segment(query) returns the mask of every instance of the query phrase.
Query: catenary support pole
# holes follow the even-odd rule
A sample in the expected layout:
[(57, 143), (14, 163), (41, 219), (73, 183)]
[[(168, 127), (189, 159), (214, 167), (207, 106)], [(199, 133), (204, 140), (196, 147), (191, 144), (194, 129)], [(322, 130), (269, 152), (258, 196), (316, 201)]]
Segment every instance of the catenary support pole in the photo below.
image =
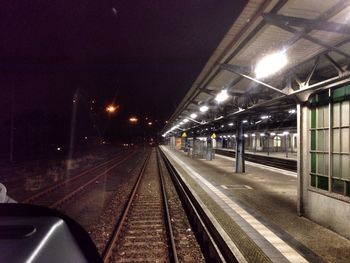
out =
[(236, 169), (236, 173), (244, 173), (245, 171), (244, 152), (244, 133), (243, 124), (241, 120), (240, 119), (237, 123), (236, 128), (237, 126), (236, 142), (237, 140), (236, 147)]

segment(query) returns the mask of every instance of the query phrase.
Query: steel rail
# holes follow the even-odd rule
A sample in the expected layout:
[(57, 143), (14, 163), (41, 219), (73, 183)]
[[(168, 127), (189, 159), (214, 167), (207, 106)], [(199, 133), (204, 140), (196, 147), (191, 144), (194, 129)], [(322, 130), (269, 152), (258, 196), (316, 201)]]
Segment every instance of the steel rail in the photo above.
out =
[(188, 218), (194, 230), (200, 245), (205, 253), (206, 260), (210, 262), (239, 262), (239, 259), (233, 253), (221, 236), (220, 234), (204, 211), (201, 206), (196, 199), (191, 191), (186, 184), (181, 178), (174, 167), (167, 158), (162, 150), (160, 150), (161, 155), (164, 162), (168, 170), (172, 180), (176, 188), (186, 212), (189, 216)]
[(48, 207), (52, 208), (55, 208), (62, 204), (80, 192), (85, 188), (96, 181), (97, 180), (108, 173), (108, 172), (112, 170), (116, 167), (123, 163), (130, 157), (130, 154), (128, 155), (114, 164), (110, 167), (105, 170), (85, 183), (69, 193), (70, 194), (66, 194), (63, 198), (59, 199)]
[(167, 228), (169, 236), (170, 245), (171, 249), (170, 248), (170, 253), (172, 257), (172, 262), (177, 263), (179, 262), (176, 246), (175, 244), (175, 240), (173, 232), (173, 227), (171, 222), (171, 218), (168, 203), (168, 199), (166, 193), (164, 178), (163, 172), (161, 167), (159, 154), (159, 150), (157, 148), (156, 153), (156, 157), (157, 161), (158, 171), (160, 178), (162, 192), (163, 202), (165, 210), (165, 214), (166, 216), (165, 218), (167, 222)]
[(112, 159), (102, 163), (98, 165), (88, 169), (70, 178), (52, 186), (44, 189), (41, 191), (25, 199), (20, 201), (22, 203), (28, 203), (32, 202), (40, 197), (56, 190), (71, 182), (76, 180), (89, 173), (93, 172), (102, 167), (112, 162), (122, 160), (122, 161), (129, 157), (130, 157), (133, 152), (129, 152), (123, 159), (123, 156), (118, 156)]
[(112, 255), (117, 242), (116, 241), (118, 240), (122, 230), (124, 224), (130, 211), (131, 205), (133, 202), (137, 191), (144, 174), (150, 158), (151, 153), (150, 153), (145, 160), (143, 164), (139, 173), (138, 177), (128, 201), (124, 209), (123, 208), (122, 216), (118, 223), (117, 223), (112, 235), (111, 239), (109, 240), (105, 249), (102, 254), (103, 263), (104, 262), (109, 262), (110, 259)]

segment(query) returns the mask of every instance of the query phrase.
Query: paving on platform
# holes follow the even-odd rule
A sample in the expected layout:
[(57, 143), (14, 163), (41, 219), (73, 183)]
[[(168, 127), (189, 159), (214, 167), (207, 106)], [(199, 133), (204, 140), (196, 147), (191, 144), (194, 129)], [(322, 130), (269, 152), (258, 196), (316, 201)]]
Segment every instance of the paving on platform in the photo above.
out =
[(328, 229), (317, 224), (303, 217), (296, 216), (296, 178), (267, 167), (260, 168), (258, 164), (246, 165), (246, 174), (237, 174), (233, 172), (234, 162), (233, 158), (216, 155), (216, 160), (210, 161), (190, 158), (181, 151), (171, 150), (167, 147), (161, 147), (177, 170), (219, 223), (226, 235), (234, 244), (248, 262), (349, 262), (350, 254), (350, 240), (344, 238)]
[[(278, 158), (284, 159), (297, 160), (297, 153), (295, 152), (288, 152), (288, 154), (285, 154), (287, 153), (282, 151), (278, 152), (269, 152), (269, 153), (265, 151), (253, 151), (245, 150), (246, 153), (258, 155), (264, 156), (268, 156)], [(213, 148), (215, 149), (234, 152), (235, 151), (234, 149), (224, 148)]]

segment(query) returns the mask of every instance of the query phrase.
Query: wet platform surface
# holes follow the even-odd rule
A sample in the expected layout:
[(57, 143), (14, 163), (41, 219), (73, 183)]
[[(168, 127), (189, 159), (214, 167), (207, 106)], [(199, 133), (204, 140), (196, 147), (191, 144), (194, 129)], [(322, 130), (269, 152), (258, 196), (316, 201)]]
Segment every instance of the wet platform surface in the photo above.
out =
[(233, 158), (217, 155), (215, 160), (211, 161), (190, 158), (182, 152), (163, 147), (166, 154), (183, 178), (207, 207), (209, 211), (221, 226), (228, 243), (232, 241), (248, 262), (349, 262), (350, 254), (350, 240), (346, 239), (330, 230), (311, 221), (306, 218), (297, 216), (296, 191), (296, 174), (291, 172), (284, 172), (273, 168), (261, 167), (257, 164), (253, 165), (246, 164), (246, 174), (237, 174), (233, 173), (234, 162)]

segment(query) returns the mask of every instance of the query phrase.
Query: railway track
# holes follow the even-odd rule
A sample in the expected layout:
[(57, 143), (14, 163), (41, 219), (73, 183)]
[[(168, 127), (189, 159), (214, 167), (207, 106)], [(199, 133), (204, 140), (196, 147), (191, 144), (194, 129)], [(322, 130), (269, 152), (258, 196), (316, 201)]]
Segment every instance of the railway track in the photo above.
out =
[(62, 178), (55, 182), (46, 181), (45, 183), (46, 185), (32, 193), (25, 191), (24, 186), (24, 181), (31, 177), (31, 175), (34, 180), (33, 175), (22, 174), (24, 175), (15, 175), (12, 181), (1, 181), (7, 187), (9, 195), (20, 202), (30, 202), (30, 198), (34, 197), (47, 189), (55, 186), (64, 182), (65, 181), (69, 181), (74, 180), (79, 177), (84, 175), (87, 173), (92, 172), (96, 169), (111, 162), (121, 157), (116, 156), (110, 159), (90, 164), (89, 168), (84, 169), (80, 169), (80, 171), (73, 172), (68, 179), (62, 179)]
[[(265, 156), (259, 155), (257, 154), (245, 153), (245, 160), (248, 161), (265, 165), (282, 169), (295, 172), (297, 171), (297, 160), (278, 158), (279, 157)], [(225, 150), (215, 149), (215, 153), (221, 155), (235, 158), (235, 152), (233, 151), (229, 151)]]
[[(175, 179), (164, 160), (162, 155), (154, 150), (145, 162), (142, 167), (129, 199), (102, 254), (104, 262), (212, 262), (225, 262), (213, 241), (204, 224), (189, 198), (184, 191), (179, 191), (179, 186), (173, 184)], [(192, 207), (185, 210), (183, 200), (187, 200), (185, 207)], [(197, 234), (193, 233), (192, 226), (196, 230)]]
[(176, 252), (172, 250), (174, 246), (168, 246), (171, 237), (167, 229), (168, 225), (165, 218), (165, 212), (160, 175), (158, 171), (155, 152), (153, 151), (142, 167), (137, 181), (131, 194), (130, 198), (109, 242), (103, 254), (103, 258), (104, 262), (142, 262), (153, 261), (166, 262), (173, 261)]
[(118, 156), (112, 159), (102, 163), (90, 169), (84, 171), (74, 176), (59, 183), (44, 189), (31, 196), (24, 199), (19, 202), (26, 203), (30, 203), (44, 206), (52, 208), (56, 208), (71, 199), (91, 185), (104, 176), (110, 171), (114, 169), (131, 157), (135, 153), (131, 152), (126, 155), (122, 156)]

